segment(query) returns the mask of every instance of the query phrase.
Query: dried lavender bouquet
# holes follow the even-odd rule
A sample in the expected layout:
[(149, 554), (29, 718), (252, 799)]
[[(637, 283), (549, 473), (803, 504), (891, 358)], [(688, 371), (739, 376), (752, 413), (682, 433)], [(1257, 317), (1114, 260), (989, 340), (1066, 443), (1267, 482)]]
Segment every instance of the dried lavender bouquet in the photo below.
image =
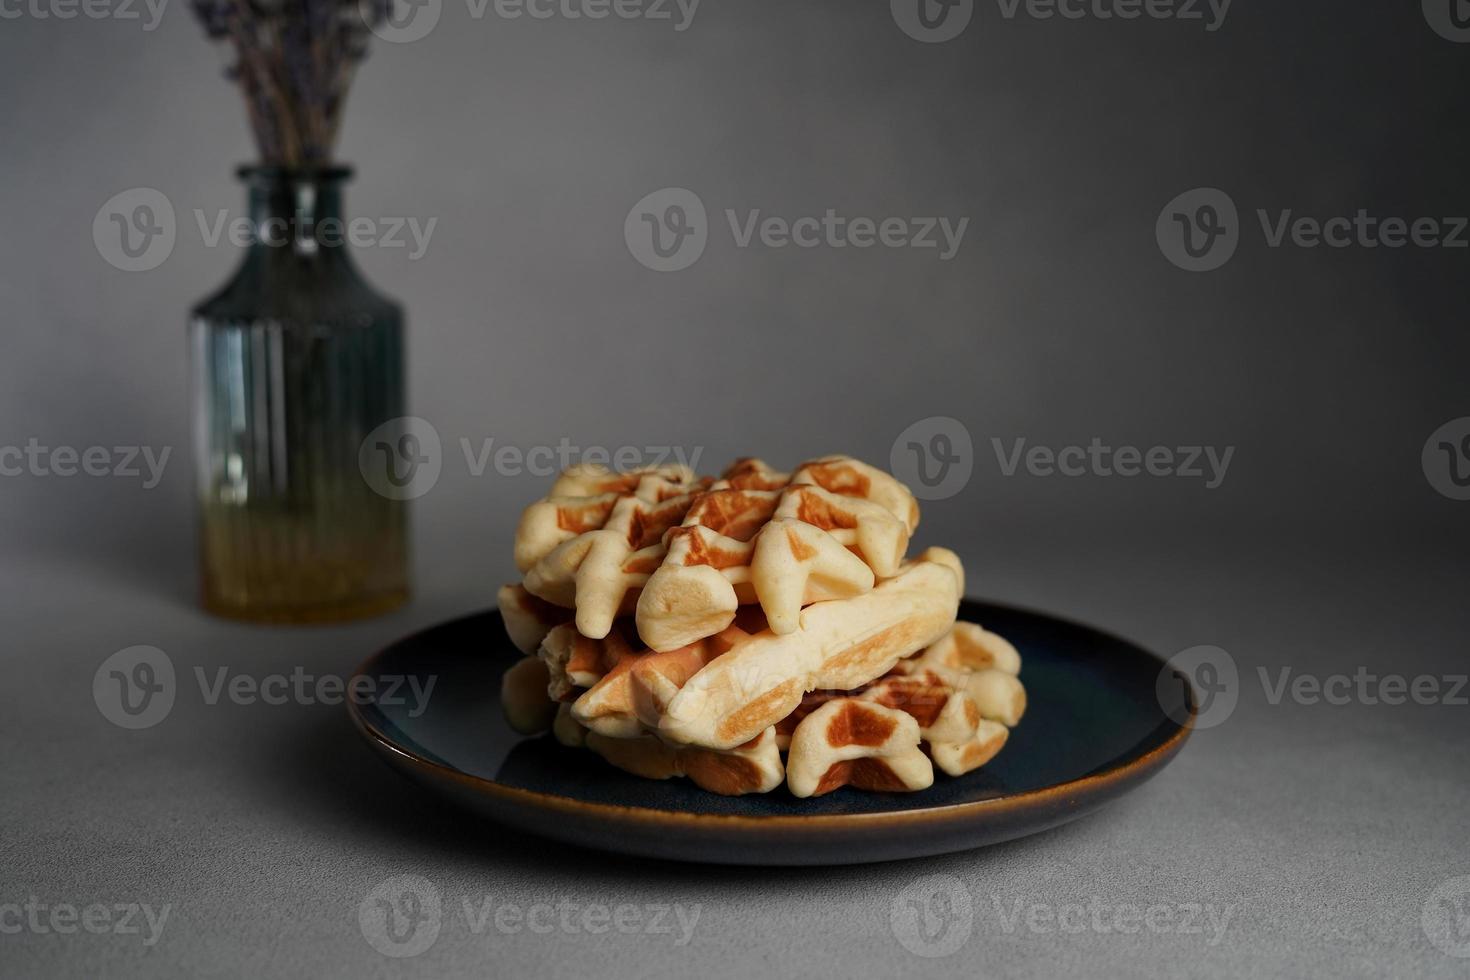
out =
[(315, 167), (330, 161), (348, 90), (356, 68), (367, 53), (369, 31), (387, 16), (389, 0), (190, 0), (208, 38), (227, 44), (231, 58), (225, 76), (239, 83), (263, 164), (291, 167)]

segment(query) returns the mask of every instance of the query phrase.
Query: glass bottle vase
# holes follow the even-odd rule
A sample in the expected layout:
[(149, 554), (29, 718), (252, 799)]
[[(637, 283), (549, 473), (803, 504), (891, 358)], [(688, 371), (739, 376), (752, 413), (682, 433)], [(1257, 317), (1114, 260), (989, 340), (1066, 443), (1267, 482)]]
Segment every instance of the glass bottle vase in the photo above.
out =
[(405, 414), (402, 308), (367, 285), (349, 256), (341, 190), (351, 172), (344, 168), (304, 170), (254, 166), (238, 172), (247, 186), (250, 232), (244, 260), (229, 283), (192, 310), (190, 325), (202, 603), (211, 613), (260, 622), (317, 622), (343, 620), (383, 612), (404, 602), (409, 594), (407, 502), (375, 489), (359, 466), (360, 449), (371, 433)]

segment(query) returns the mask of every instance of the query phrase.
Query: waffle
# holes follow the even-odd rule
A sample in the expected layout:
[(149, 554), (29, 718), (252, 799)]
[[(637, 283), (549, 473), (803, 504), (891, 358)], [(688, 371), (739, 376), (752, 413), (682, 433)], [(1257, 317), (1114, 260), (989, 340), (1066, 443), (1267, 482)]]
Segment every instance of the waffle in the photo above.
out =
[[(967, 691), (929, 669), (896, 669), (862, 690), (853, 692), (825, 691), (808, 694), (799, 708), (776, 726), (778, 745), (787, 750), (796, 729), (804, 718), (831, 700), (849, 697), (875, 702), (910, 715), (918, 725), (923, 748), (941, 771), (951, 776), (961, 776), (994, 759), (1009, 738), (1009, 728), (1000, 722), (983, 717), (980, 707)], [(970, 624), (956, 624), (956, 629)]]
[(509, 667), (502, 676), (501, 697), (503, 711), (507, 721), (516, 732), (529, 735), (544, 731), (551, 727), (558, 712), (558, 704), (548, 697), (549, 673), (545, 664), (536, 657), (526, 657)]
[(956, 689), (966, 691), (975, 702), (983, 718), (1013, 729), (1020, 721), (1027, 706), (1026, 692), (1019, 678), (1021, 658), (1014, 646), (1002, 637), (975, 624), (959, 622), (949, 634), (917, 656), (900, 662), (894, 669), (901, 673), (932, 673)]
[(560, 607), (555, 606), (529, 593), (522, 585), (510, 584), (502, 587), (497, 596), (498, 606), (508, 634), (515, 646), (524, 654), (534, 655), (547, 634), (556, 626), (571, 620), (570, 612)]
[(585, 737), (587, 747), (620, 769), (651, 779), (666, 779), (683, 775), (705, 790), (725, 795), (769, 792), (782, 784), (786, 774), (773, 729), (767, 729), (748, 743), (728, 751), (673, 745), (651, 734), (628, 738), (615, 738), (588, 731)]
[(548, 497), (528, 507), (517, 529), (515, 555), (526, 592), (552, 605), (574, 610), (577, 632), (592, 639), (606, 638), (618, 616), (633, 613), (639, 638), (654, 651), (675, 650), (729, 627), (740, 605), (759, 604), (771, 631), (782, 636), (798, 631), (803, 606), (863, 595), (897, 572), (918, 518), (918, 506), (909, 490), (886, 473), (847, 457), (833, 456), (805, 463), (788, 476), (756, 460), (741, 460), (716, 481), (703, 480), (681, 466), (619, 474), (594, 466), (573, 467), (556, 480)]
[(854, 698), (835, 698), (814, 711), (795, 727), (788, 756), (787, 784), (792, 794), (799, 798), (821, 795), (847, 785), (866, 790), (913, 791), (928, 788), (934, 780), (932, 763), (919, 746), (921, 736), (918, 722), (908, 713), (873, 702)]
[(715, 480), (678, 465), (618, 474), (599, 466), (575, 466), (559, 476), (548, 497), (528, 507), (517, 529), (515, 556), (523, 581), (500, 589), (498, 601), (508, 634), (527, 657), (506, 671), (501, 688), (508, 724), (526, 735), (549, 730), (563, 746), (589, 749), (616, 767), (648, 779), (686, 778), (708, 791), (730, 795), (769, 792), (784, 782), (797, 798), (821, 795), (842, 787), (910, 792), (931, 786), (936, 770), (955, 777), (981, 767), (1001, 750), (1027, 707), (1018, 651), (1001, 637), (955, 618), (964, 588), (963, 568), (954, 553), (934, 547), (907, 561), (904, 556), (919, 515), (913, 495), (889, 475), (845, 456), (808, 461), (787, 475), (753, 459), (740, 460)]
[[(819, 690), (807, 693), (795, 709), (767, 730), (777, 751), (787, 753), (786, 781), (796, 795), (820, 795), (845, 785), (861, 789), (922, 789), (933, 781), (932, 769), (957, 777), (990, 762), (1007, 743), (1009, 726), (986, 716), (969, 690), (972, 674), (995, 670), (1013, 679), (1021, 664), (1010, 643), (974, 624), (960, 622), (940, 640), (899, 663), (879, 679), (852, 691)], [(768, 791), (781, 782), (764, 742), (767, 731), (733, 750), (713, 750), (667, 742), (631, 711), (589, 712), (598, 729), (590, 730), (577, 720), (577, 709), (592, 690), (572, 687), (569, 701), (553, 702), (544, 687), (508, 680), (513, 674), (547, 678), (544, 662), (529, 657), (508, 671), (503, 690), (506, 714), (518, 731), (530, 732), (515, 719), (534, 719), (543, 732), (548, 724), (562, 745), (592, 748), (608, 762), (634, 774), (661, 779), (685, 775), (710, 791), (734, 794)], [(639, 688), (657, 690), (661, 682), (641, 680), (635, 666), (661, 678), (678, 677), (677, 657), (649, 652), (629, 654), (620, 644), (582, 639), (583, 652), (596, 651), (573, 673), (585, 680), (593, 673), (603, 672), (591, 689), (630, 698)], [(879, 745), (864, 745), (851, 734), (896, 712), (913, 722), (898, 722)], [(853, 702), (861, 707), (829, 710), (804, 730), (805, 721), (835, 702)], [(915, 749), (927, 758), (930, 773), (913, 753)]]
[(812, 604), (801, 612), (801, 629), (785, 636), (769, 631), (756, 634), (699, 670), (669, 701), (659, 721), (659, 733), (672, 740), (718, 748), (734, 747), (797, 709), (805, 692), (819, 689), (854, 690), (885, 674), (901, 659), (943, 637), (955, 622), (962, 580), (956, 555), (942, 549), (928, 549), (894, 576), (860, 597)]
[(751, 608), (721, 632), (672, 651), (640, 650), (637, 633), (621, 622), (601, 640), (583, 636), (571, 622), (551, 628), (537, 651), (547, 670), (549, 697), (573, 702), (572, 715), (586, 727), (612, 737), (630, 737), (653, 730), (670, 740), (726, 750), (748, 741), (798, 708), (805, 691), (814, 688), (854, 689), (880, 677), (904, 657), (942, 637), (952, 626), (962, 580), (957, 557), (941, 549), (931, 549), (865, 596), (813, 605), (803, 612), (803, 628), (781, 637), (769, 629), (757, 608)]
[(804, 628), (782, 637), (765, 627), (758, 609), (751, 609), (720, 633), (672, 651), (639, 651), (635, 632), (619, 627), (599, 641), (581, 635), (571, 623), (552, 629), (538, 652), (548, 668), (550, 697), (573, 701), (572, 715), (587, 728), (618, 738), (655, 730), (669, 740), (725, 750), (743, 744), (796, 709), (809, 688), (856, 688), (884, 674), (902, 658), (942, 637), (952, 625), (958, 601), (958, 560), (950, 553), (931, 548), (896, 576), (864, 596), (813, 605), (804, 611)]

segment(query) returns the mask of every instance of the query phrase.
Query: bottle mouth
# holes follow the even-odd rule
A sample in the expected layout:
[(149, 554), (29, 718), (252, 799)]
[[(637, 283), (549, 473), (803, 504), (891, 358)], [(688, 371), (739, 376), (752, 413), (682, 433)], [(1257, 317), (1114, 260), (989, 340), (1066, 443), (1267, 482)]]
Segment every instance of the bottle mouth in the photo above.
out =
[(321, 184), (346, 182), (352, 178), (354, 172), (352, 167), (343, 165), (310, 165), (295, 167), (276, 165), (242, 165), (236, 168), (237, 177), (246, 183), (257, 184)]

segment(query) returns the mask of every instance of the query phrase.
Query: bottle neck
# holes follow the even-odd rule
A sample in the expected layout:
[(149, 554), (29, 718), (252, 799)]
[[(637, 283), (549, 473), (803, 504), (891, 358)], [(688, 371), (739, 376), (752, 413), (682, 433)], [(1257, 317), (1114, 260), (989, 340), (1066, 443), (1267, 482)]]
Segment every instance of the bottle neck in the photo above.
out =
[(242, 169), (239, 174), (246, 183), (250, 239), (250, 257), (252, 261), (270, 264), (307, 262), (325, 265), (349, 265), (347, 224), (343, 210), (343, 185), (351, 174), (344, 168), (306, 170), (263, 167)]

